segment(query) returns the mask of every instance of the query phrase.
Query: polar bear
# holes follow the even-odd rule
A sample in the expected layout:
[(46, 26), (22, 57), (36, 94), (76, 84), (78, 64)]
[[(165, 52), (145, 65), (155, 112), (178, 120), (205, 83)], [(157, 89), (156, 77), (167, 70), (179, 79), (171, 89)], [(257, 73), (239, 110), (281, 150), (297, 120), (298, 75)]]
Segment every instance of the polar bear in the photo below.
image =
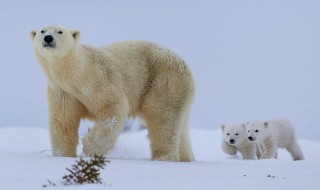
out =
[(276, 158), (277, 154), (277, 148), (286, 148), (291, 155), (294, 160), (304, 160), (304, 157), (296, 138), (293, 127), (290, 122), (284, 119), (278, 119), (276, 120), (268, 121), (264, 122), (258, 121), (248, 122), (247, 127), (248, 139), (253, 142), (257, 143), (261, 155), (260, 159), (265, 159)]
[(47, 78), (47, 95), (49, 111), (50, 134), (53, 156), (75, 157), (78, 140), (78, 131), (80, 120), (84, 118), (89, 119), (95, 122), (94, 126), (83, 139), (83, 152), (88, 155), (101, 155), (107, 153), (114, 145), (118, 136), (122, 129), (126, 118), (136, 116), (146, 121), (150, 143), (152, 160), (167, 161), (190, 161), (194, 160), (189, 140), (187, 119), (194, 95), (194, 83), (192, 75), (184, 60), (170, 50), (154, 43), (142, 41), (131, 41), (121, 42), (99, 48), (78, 44), (80, 32), (76, 30), (71, 30), (58, 26), (49, 26), (36, 31), (31, 31), (30, 35), (32, 39), (35, 55)]
[(255, 159), (255, 156), (260, 157), (259, 150), (258, 152), (256, 144), (248, 140), (246, 129), (246, 125), (244, 124), (233, 124), (229, 125), (221, 125), (221, 128), (223, 137), (221, 146), (224, 152), (230, 155), (235, 155), (238, 150), (241, 154), (243, 159)]

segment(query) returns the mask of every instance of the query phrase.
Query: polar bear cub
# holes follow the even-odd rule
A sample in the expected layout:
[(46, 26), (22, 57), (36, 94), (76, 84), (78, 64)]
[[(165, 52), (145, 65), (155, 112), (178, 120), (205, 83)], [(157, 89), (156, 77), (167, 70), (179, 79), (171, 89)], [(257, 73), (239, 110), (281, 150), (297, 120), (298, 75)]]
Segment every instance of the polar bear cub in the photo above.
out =
[(80, 32), (76, 30), (69, 30), (63, 27), (55, 26), (50, 26), (32, 31), (30, 33), (33, 44), (35, 55), (47, 78), (47, 92), (49, 112), (50, 136), (53, 156), (76, 156), (76, 149), (78, 142), (78, 132), (80, 119), (89, 119), (95, 122), (94, 126), (83, 139), (83, 150), (87, 155), (104, 154), (114, 147), (116, 141), (124, 125), (125, 120), (130, 117), (138, 117), (146, 121), (150, 143), (152, 160), (169, 161), (190, 161), (194, 159), (189, 139), (188, 118), (189, 112), (194, 96), (194, 82), (191, 72), (183, 59), (172, 51), (154, 43), (143, 41), (129, 41), (117, 43), (98, 48), (86, 45), (79, 44)]
[(291, 155), (294, 160), (304, 160), (304, 157), (296, 138), (293, 127), (290, 122), (284, 119), (279, 119), (277, 120), (263, 122), (261, 121), (248, 122), (247, 127), (248, 139), (253, 142), (257, 143), (261, 155), (260, 159), (265, 159), (276, 158), (277, 154), (277, 148), (286, 148)]
[(259, 157), (260, 156), (258, 150), (257, 152), (257, 148), (256, 144), (248, 140), (246, 129), (246, 125), (244, 124), (233, 124), (231, 125), (221, 125), (222, 132), (223, 136), (222, 144), (221, 145), (224, 152), (230, 155), (234, 155), (238, 152), (237, 151), (241, 154), (243, 159), (255, 159), (255, 156)]

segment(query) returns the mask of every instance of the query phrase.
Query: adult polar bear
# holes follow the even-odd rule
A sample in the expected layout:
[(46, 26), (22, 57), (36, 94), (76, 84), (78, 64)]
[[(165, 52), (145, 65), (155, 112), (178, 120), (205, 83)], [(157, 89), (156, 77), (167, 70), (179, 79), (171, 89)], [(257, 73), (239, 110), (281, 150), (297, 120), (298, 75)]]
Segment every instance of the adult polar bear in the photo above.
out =
[(50, 130), (51, 145), (54, 156), (76, 156), (76, 147), (78, 143), (78, 131), (80, 120), (86, 118), (95, 121), (95, 125), (83, 139), (83, 149), (86, 154), (91, 155), (96, 154), (100, 155), (104, 154), (113, 147), (119, 134), (123, 127), (126, 118), (138, 116), (146, 122), (148, 131), (148, 136), (151, 142), (151, 148), (152, 160), (171, 161), (190, 161), (194, 160), (189, 141), (187, 122), (190, 106), (193, 100), (194, 92), (194, 82), (190, 71), (183, 60), (171, 51), (152, 43), (141, 41), (130, 41), (118, 43), (100, 48), (77, 44), (81, 32), (74, 30), (70, 30), (57, 26), (49, 26), (36, 31), (31, 31), (30, 35), (32, 39), (36, 57), (42, 68), (47, 78), (47, 92), (49, 108)]

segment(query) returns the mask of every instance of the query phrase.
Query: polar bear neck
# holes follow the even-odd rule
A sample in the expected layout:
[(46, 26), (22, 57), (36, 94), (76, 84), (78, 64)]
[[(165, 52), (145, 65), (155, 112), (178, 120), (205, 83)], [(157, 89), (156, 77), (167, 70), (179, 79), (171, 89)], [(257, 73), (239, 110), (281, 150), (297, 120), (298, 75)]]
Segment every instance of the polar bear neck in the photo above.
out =
[(77, 57), (76, 55), (78, 51), (82, 51), (78, 49), (80, 49), (81, 48), (77, 48), (80, 46), (75, 46), (77, 47), (73, 48), (68, 52), (61, 56), (62, 55), (51, 54), (50, 53), (48, 57), (46, 57), (47, 62), (51, 65), (55, 65), (57, 64), (66, 62), (71, 63), (75, 61), (76, 61), (76, 57)]
[(65, 78), (66, 80), (65, 76), (69, 75), (76, 70), (77, 67), (79, 67), (80, 60), (82, 56), (76, 56), (80, 51), (79, 55), (81, 55), (81, 46), (76, 46), (76, 48), (71, 49), (65, 56), (61, 57), (51, 54), (48, 53), (46, 56), (42, 56), (39, 52), (36, 52), (36, 56), (43, 70), (46, 74), (48, 81), (50, 81), (56, 83), (57, 83), (58, 78), (59, 79)]

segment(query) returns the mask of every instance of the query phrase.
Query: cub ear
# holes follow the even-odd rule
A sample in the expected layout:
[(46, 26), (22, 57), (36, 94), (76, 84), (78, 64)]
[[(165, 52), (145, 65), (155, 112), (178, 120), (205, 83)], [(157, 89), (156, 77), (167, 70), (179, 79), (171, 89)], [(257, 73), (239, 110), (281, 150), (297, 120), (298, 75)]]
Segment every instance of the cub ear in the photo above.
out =
[(71, 34), (76, 42), (78, 42), (78, 41), (80, 37), (80, 31), (76, 30), (72, 30), (71, 33)]
[(35, 37), (37, 33), (37, 31), (36, 30), (32, 30), (32, 32), (31, 30), (29, 34), (31, 38), (33, 41)]
[(225, 128), (225, 125), (221, 125), (222, 132)]
[(266, 128), (269, 127), (269, 122), (265, 122), (264, 124)]

